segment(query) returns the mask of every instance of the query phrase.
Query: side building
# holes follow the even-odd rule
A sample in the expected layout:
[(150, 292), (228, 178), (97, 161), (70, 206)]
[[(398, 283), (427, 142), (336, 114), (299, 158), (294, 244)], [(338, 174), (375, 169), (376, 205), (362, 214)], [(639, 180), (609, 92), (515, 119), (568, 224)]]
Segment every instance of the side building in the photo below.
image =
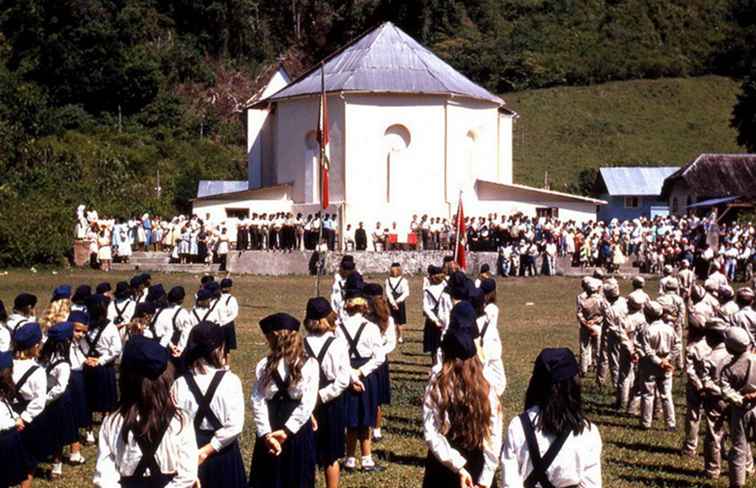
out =
[(661, 195), (662, 187), (666, 178), (679, 169), (678, 167), (605, 167), (600, 169), (597, 178), (595, 192), (600, 198), (608, 203), (600, 208), (598, 215), (599, 220), (608, 221), (613, 219), (624, 220), (630, 220), (641, 217), (652, 218), (658, 215), (669, 215), (669, 207)]

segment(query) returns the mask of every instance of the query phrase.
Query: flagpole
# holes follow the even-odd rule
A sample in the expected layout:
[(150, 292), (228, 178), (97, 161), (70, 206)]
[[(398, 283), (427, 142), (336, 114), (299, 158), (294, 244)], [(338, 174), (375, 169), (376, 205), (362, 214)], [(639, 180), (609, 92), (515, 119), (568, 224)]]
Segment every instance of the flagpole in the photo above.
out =
[[(323, 120), (324, 114), (324, 109), (323, 105), (326, 103), (325, 92), (324, 67), (324, 63), (321, 61), (321, 99), (319, 115), (319, 122), (318, 126), (320, 133), (319, 135), (320, 143), (319, 180), (320, 201), (323, 202), (323, 162), (325, 149), (323, 140), (323, 127), (320, 127), (326, 122)], [(316, 249), (318, 253), (318, 260), (316, 276), (316, 296), (320, 297), (320, 279), (325, 263), (325, 252), (321, 256), (320, 249), (323, 233), (323, 210), (319, 211), (320, 219), (320, 224), (319, 228), (318, 241), (316, 245)]]
[(461, 226), (459, 208), (459, 202), (461, 202), (462, 194), (462, 190), (459, 191), (459, 196), (457, 212), (455, 220), (457, 228), (456, 233), (455, 243), (454, 250), (454, 261), (458, 263), (458, 253), (460, 238), (460, 232)]

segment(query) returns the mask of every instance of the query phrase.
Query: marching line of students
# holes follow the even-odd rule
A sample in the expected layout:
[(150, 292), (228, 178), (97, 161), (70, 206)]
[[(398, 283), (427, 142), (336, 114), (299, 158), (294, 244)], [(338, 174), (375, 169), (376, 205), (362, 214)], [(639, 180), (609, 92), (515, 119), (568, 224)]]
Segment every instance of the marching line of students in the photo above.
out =
[[(9, 364), (0, 352), (0, 400), (13, 408), (0, 415), (0, 453), (16, 448), (14, 468), (0, 467), (0, 481), (30, 486), (35, 465), (52, 457), (54, 479), (62, 474), (63, 452), (67, 446), (69, 463), (83, 465), (79, 442), (80, 428), (85, 432), (84, 441), (94, 441), (93, 413), (102, 413), (94, 485), (101, 487), (240, 487), (314, 487), (317, 467), (322, 468), (327, 488), (338, 487), (342, 471), (378, 472), (385, 469), (373, 459), (373, 443), (381, 440), (382, 407), (392, 402), (388, 357), (399, 343), (409, 286), (394, 263), (385, 284), (366, 283), (348, 256), (342, 263), (330, 300), (318, 296), (307, 301), (303, 322), (285, 313), (270, 314), (259, 322), (270, 351), (256, 366), (251, 402), (256, 438), (249, 473), (245, 473), (239, 443), (244, 424), (245, 403), (241, 379), (230, 370), (228, 353), (236, 347), (234, 325), (239, 309), (228, 278), (220, 283), (204, 277), (191, 311), (182, 307), (186, 292), (178, 286), (166, 293), (161, 284), (152, 285), (147, 274), (117, 285), (112, 294), (109, 286), (76, 289), (77, 303), (42, 327), (35, 320), (36, 297), (22, 293), (14, 304), (10, 348), (16, 359)], [(434, 361), (423, 402), (423, 425), (428, 450), (423, 486), (492, 487), (498, 466), (502, 466), (502, 486), (546, 486), (600, 486), (600, 438), (595, 427), (582, 416), (577, 363), (570, 350), (546, 350), (536, 363), (533, 377), (526, 404), (527, 415), (513, 419), (506, 442), (500, 400), (506, 388), (494, 279), (483, 274), (476, 284), (446, 258), (443, 268), (432, 268), (422, 297), (432, 340), (423, 345)], [(52, 301), (69, 300), (65, 288), (58, 287)], [(3, 386), (5, 368), (10, 371), (9, 388)], [(591, 449), (580, 453), (580, 442), (591, 442)]]

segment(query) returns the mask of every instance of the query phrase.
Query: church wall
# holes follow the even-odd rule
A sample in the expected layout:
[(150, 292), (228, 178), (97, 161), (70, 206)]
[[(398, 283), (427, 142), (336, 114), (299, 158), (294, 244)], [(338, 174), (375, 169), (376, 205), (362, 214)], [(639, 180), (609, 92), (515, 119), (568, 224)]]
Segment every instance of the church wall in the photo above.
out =
[[(276, 109), (273, 159), (276, 167), (275, 183), (294, 183), (292, 197), (293, 201), (298, 204), (316, 203), (320, 201), (318, 166), (319, 162), (319, 147), (317, 139), (317, 132), (319, 117), (319, 96), (278, 102)], [(343, 199), (343, 139), (344, 103), (338, 95), (329, 95), (328, 99), (330, 130), (330, 201), (335, 202)]]
[(401, 234), (406, 234), (412, 214), (448, 217), (449, 211), (444, 195), (445, 129), (444, 97), (408, 95), (368, 95), (346, 94), (346, 201), (346, 223), (364, 222), (366, 229), (372, 230), (378, 220), (385, 228), (395, 221)]
[(510, 114), (499, 112), (499, 135), (498, 176), (496, 181), (507, 184), (513, 184), (513, 133), (514, 117)]

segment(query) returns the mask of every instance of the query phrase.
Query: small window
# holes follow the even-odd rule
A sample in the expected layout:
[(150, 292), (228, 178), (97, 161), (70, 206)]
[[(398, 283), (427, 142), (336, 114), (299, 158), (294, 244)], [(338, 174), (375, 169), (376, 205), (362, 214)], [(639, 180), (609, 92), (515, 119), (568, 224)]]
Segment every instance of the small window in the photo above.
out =
[(624, 207), (632, 209), (640, 207), (639, 198), (634, 196), (626, 196), (625, 199), (624, 203)]
[(249, 217), (249, 209), (237, 208), (226, 208), (225, 210), (227, 218), (232, 218), (241, 219)]
[(545, 208), (547, 207), (536, 208), (536, 214), (538, 218), (544, 217), (547, 218), (559, 218), (559, 208), (555, 207)]

